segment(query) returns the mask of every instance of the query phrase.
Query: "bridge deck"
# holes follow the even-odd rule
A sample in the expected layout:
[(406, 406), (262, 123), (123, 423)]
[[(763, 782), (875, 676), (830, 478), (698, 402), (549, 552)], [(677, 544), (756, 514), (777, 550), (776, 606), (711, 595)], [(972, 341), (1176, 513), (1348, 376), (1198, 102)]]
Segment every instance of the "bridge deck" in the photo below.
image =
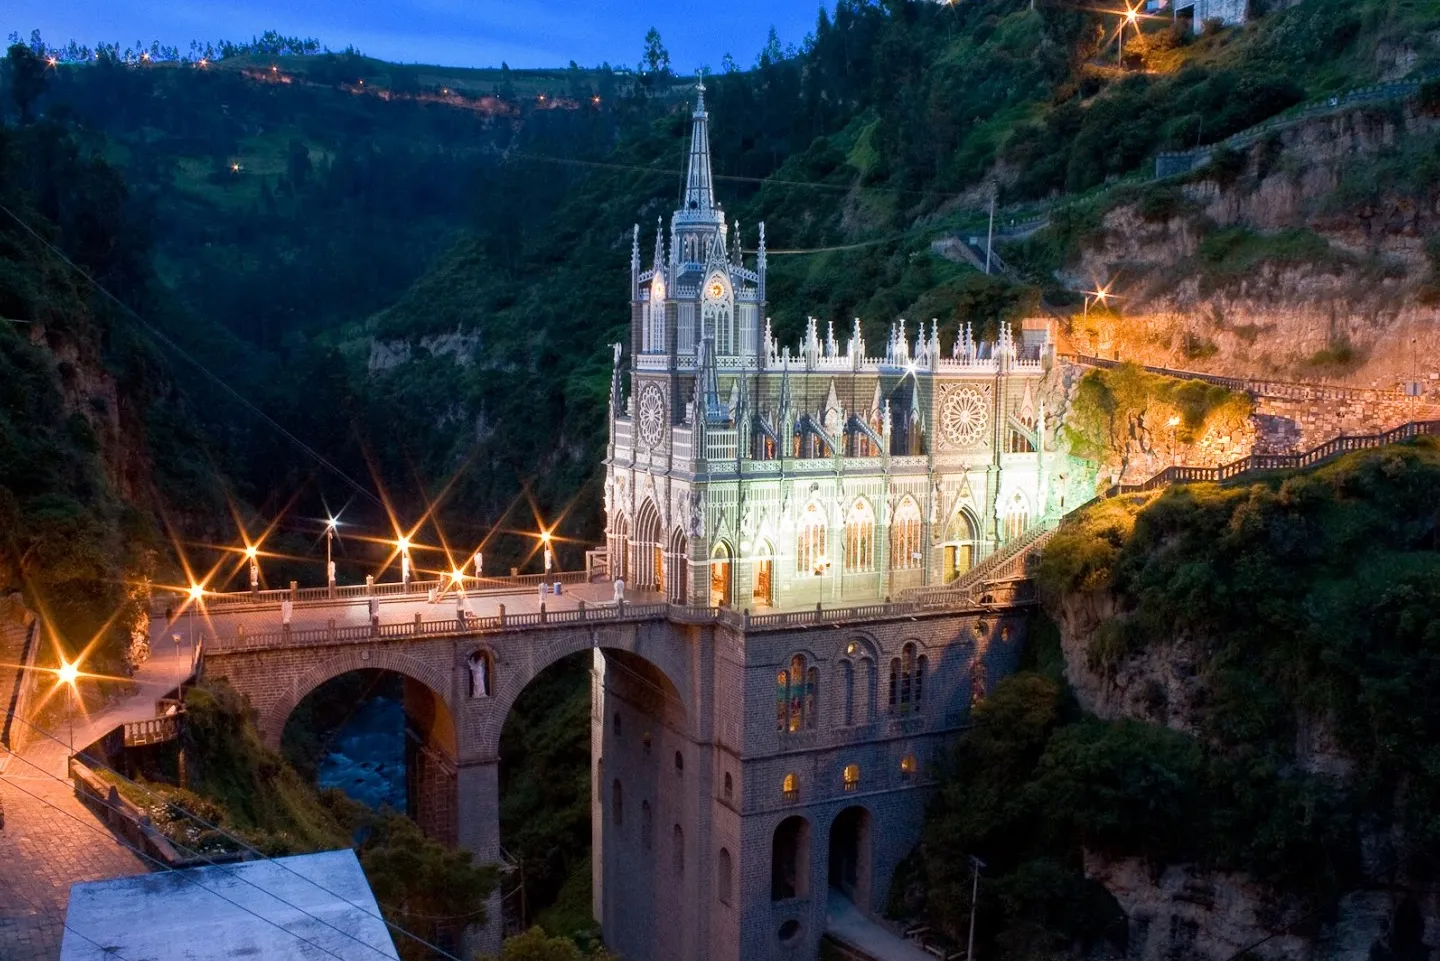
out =
[[(278, 603), (249, 606), (229, 605), (210, 610), (202, 603), (192, 614), (188, 609), (169, 617), (151, 617), (151, 645), (156, 651), (175, 646), (175, 635), (188, 647), (193, 630), (202, 640), (210, 638), (275, 633), (282, 631), (282, 613)], [(369, 599), (363, 597), (294, 605), (290, 628), (296, 632), (326, 629), (332, 620), (335, 628), (363, 627), (369, 624)], [(432, 604), (425, 593), (376, 597), (381, 626), (412, 624), (417, 614), (426, 622), (456, 618), (457, 594), (445, 593)], [(538, 614), (542, 598), (537, 589), (517, 589), (509, 591), (471, 592), (462, 598), (468, 617), (489, 618), (498, 616), (503, 605), (507, 615)], [(588, 607), (613, 601), (613, 588), (606, 583), (563, 585), (561, 595), (548, 594), (543, 597), (548, 612), (577, 610), (583, 601)], [(636, 605), (665, 603), (662, 594), (627, 589), (625, 603)]]

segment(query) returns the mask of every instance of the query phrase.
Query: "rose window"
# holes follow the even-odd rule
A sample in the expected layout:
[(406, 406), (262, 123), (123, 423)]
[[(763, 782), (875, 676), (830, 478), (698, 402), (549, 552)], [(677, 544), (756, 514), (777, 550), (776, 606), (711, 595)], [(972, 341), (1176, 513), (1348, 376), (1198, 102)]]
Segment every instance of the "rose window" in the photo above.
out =
[(941, 425), (945, 438), (953, 447), (973, 447), (981, 444), (987, 427), (989, 414), (987, 404), (981, 394), (973, 388), (963, 388), (949, 394), (943, 402), (940, 414)]
[(663, 391), (656, 384), (648, 384), (643, 389), (640, 395), (638, 407), (638, 421), (640, 438), (646, 447), (655, 447), (661, 442), (665, 418), (665, 406)]

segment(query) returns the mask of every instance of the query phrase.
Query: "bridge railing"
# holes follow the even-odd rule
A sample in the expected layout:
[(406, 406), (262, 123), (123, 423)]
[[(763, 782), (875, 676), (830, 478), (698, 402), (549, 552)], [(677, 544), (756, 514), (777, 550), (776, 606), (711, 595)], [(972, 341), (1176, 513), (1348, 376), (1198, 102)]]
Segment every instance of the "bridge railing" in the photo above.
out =
[[(541, 583), (582, 584), (591, 581), (591, 571), (573, 571), (491, 577), (464, 576), (458, 583), (449, 577), (423, 580), (412, 580), (407, 588), (402, 582), (393, 582), (325, 587), (206, 593), (199, 603), (204, 610), (239, 608), (278, 608), (287, 599), (297, 606), (319, 606), (338, 602), (347, 603), (372, 597), (426, 597), (431, 589), (441, 592), (453, 591), (457, 585), (469, 595), (507, 593), (538, 587)], [(180, 608), (190, 599), (187, 592), (156, 594), (150, 602), (150, 614), (160, 616)]]
[(721, 623), (747, 632), (807, 628), (897, 617), (991, 609), (996, 606), (1030, 604), (1034, 593), (1021, 581), (983, 584), (983, 595), (972, 591), (941, 590), (932, 595), (906, 600), (840, 607), (757, 614), (728, 608), (659, 604), (622, 604), (584, 605), (572, 609), (424, 621), (418, 614), (414, 620), (337, 627), (332, 620), (326, 627), (247, 633), (242, 628), (230, 635), (219, 635), (207, 641), (207, 654), (289, 647), (316, 646), (389, 640), (465, 636), (502, 632), (547, 629), (570, 625), (667, 621), (684, 624)]
[(1113, 485), (1104, 493), (1106, 497), (1157, 490), (1175, 483), (1216, 482), (1232, 479), (1246, 474), (1311, 467), (1348, 452), (1379, 447), (1422, 436), (1440, 436), (1440, 420), (1410, 422), (1381, 433), (1360, 435), (1342, 435), (1304, 452), (1289, 454), (1254, 454), (1217, 467), (1173, 466), (1164, 469), (1142, 483)]
[[(1149, 365), (1133, 364), (1144, 371), (1179, 379), (1196, 380), (1259, 396), (1281, 399), (1304, 400), (1332, 400), (1349, 401), (1362, 400), (1413, 401), (1417, 400), (1401, 391), (1381, 388), (1357, 387), (1319, 382), (1309, 383), (1266, 380), (1235, 377)], [(1085, 366), (1113, 369), (1129, 365), (1129, 362), (1077, 353), (1062, 353), (1057, 355), (1062, 359)]]

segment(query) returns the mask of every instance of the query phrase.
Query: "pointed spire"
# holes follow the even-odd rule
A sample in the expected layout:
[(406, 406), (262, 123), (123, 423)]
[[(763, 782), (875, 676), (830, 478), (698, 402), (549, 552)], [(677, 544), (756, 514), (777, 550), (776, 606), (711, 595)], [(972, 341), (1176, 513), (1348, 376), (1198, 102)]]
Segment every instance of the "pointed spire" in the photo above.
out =
[(741, 224), (737, 219), (734, 228), (734, 236), (733, 261), (736, 266), (743, 266), (743, 250)]
[(863, 361), (864, 355), (864, 343), (860, 320), (857, 316), (854, 320), (851, 339), (849, 343), (849, 355), (858, 361)]
[(638, 223), (634, 225), (632, 240), (632, 273), (638, 273), (639, 267), (638, 227)]
[(657, 214), (657, 226), (653, 258), (653, 267), (658, 272), (661, 268), (664, 261), (663, 246), (663, 221)]
[(705, 88), (702, 78), (697, 84), (697, 99), (694, 114), (685, 193), (682, 205), (682, 214), (701, 212), (713, 212), (715, 205), (708, 131), (708, 123), (703, 96)]
[(831, 319), (827, 324), (826, 348), (825, 353), (827, 357), (834, 357), (839, 354), (838, 343), (835, 336), (834, 329), (834, 323)]

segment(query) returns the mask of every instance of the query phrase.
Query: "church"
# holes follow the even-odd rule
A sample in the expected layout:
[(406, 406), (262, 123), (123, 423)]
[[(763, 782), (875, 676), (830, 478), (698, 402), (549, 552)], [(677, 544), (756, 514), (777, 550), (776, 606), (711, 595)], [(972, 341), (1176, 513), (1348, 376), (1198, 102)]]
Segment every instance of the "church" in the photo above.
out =
[(837, 332), (834, 320), (809, 319), (802, 341), (793, 347), (776, 343), (767, 314), (765, 225), (758, 223), (753, 261), (743, 254), (741, 225), (729, 224), (714, 189), (703, 84), (695, 107), (683, 199), (667, 225), (658, 222), (650, 265), (643, 269), (638, 225), (632, 242), (630, 343), (615, 345), (605, 490), (609, 568), (631, 588), (661, 593), (672, 603), (758, 612), (879, 602), (919, 588), (947, 584), (1053, 511), (1041, 383), (1055, 356), (1046, 324), (1018, 331), (1003, 322), (994, 340), (977, 340), (969, 326), (944, 345), (936, 322), (892, 322), (882, 353), (869, 354), (858, 318)]

